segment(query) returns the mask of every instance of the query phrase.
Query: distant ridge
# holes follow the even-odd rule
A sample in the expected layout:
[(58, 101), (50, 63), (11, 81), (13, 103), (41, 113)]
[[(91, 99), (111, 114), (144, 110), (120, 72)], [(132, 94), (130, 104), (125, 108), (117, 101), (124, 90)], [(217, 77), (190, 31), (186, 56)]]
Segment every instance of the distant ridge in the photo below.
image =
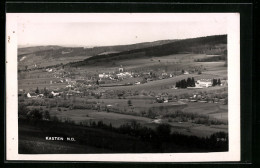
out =
[[(146, 57), (159, 56), (164, 56), (172, 54), (185, 53), (204, 53), (206, 54), (212, 50), (216, 50), (215, 54), (223, 55), (225, 51), (227, 49), (226, 44), (227, 46), (227, 35), (213, 35), (215, 36), (210, 36), (195, 38), (179, 40), (175, 40), (175, 41), (159, 45), (157, 45), (141, 48), (114, 53), (103, 55), (96, 55), (79, 62), (71, 64), (77, 66), (90, 64), (98, 62), (100, 63), (104, 62), (127, 59), (142, 58)], [(219, 49), (218, 51), (219, 45), (225, 45), (224, 49)]]
[(84, 52), (80, 55), (85, 55), (89, 56), (98, 55), (104, 53), (108, 53), (116, 51), (116, 52), (120, 52), (129, 50), (138, 49), (146, 47), (157, 46), (155, 45), (160, 45), (172, 42), (177, 40), (157, 40), (159, 41), (149, 42), (145, 42), (133, 44), (122, 45), (104, 46), (85, 47), (81, 46), (62, 46), (56, 45), (38, 46), (31, 46), (19, 47), (18, 45), (18, 55), (30, 54), (31, 53), (43, 51), (54, 50), (60, 49), (65, 48), (63, 49), (70, 48), (84, 48)]
[(35, 52), (48, 50), (53, 49), (59, 49), (63, 47), (56, 45), (49, 45), (47, 46), (33, 46), (19, 47), (18, 45), (18, 55), (27, 54), (29, 54)]

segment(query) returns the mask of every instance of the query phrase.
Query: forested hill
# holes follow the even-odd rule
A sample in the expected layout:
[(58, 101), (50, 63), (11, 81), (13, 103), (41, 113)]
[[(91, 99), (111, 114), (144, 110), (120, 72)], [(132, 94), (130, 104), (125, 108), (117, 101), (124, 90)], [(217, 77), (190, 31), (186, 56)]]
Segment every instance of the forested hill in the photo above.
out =
[(177, 41), (178, 40), (158, 40), (160, 41), (148, 42), (138, 43), (134, 44), (124, 45), (104, 46), (99, 47), (87, 48), (85, 50), (86, 54), (89, 55), (108, 55), (104, 53), (107, 53), (112, 52), (117, 53), (125, 51), (133, 50), (138, 49), (150, 47), (161, 45)]
[(82, 65), (93, 64), (91, 63), (114, 61), (126, 59), (142, 58), (156, 56), (164, 56), (172, 54), (185, 53), (189, 53), (200, 54), (198, 53), (217, 55), (225, 55), (225, 54), (227, 50), (227, 35), (214, 35), (216, 36), (211, 36), (203, 37), (188, 39), (180, 40), (172, 42), (165, 44), (149, 47), (142, 48), (116, 53), (107, 54), (103, 55), (97, 55), (84, 60), (79, 62), (73, 63), (71, 65), (79, 66)]

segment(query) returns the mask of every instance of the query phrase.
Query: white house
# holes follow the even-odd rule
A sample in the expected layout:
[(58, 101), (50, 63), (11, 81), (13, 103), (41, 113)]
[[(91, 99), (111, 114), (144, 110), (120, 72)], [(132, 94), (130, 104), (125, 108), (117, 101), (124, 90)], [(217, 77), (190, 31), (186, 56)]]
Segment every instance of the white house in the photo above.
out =
[(184, 74), (185, 75), (189, 74), (189, 72), (187, 71), (185, 71)]
[(37, 96), (37, 94), (35, 93), (29, 93), (28, 91), (27, 96), (29, 98), (36, 98)]
[(127, 72), (122, 73), (122, 72), (118, 74), (116, 74), (119, 78), (123, 78), (132, 77), (131, 73)]
[(52, 69), (47, 68), (46, 71), (48, 72), (52, 72)]
[(199, 79), (201, 80), (197, 80), (196, 84), (195, 82), (196, 87), (205, 87), (203, 88), (207, 87), (205, 88), (210, 87), (212, 86), (212, 80), (210, 79)]
[(99, 77), (100, 79), (105, 78), (109, 78), (111, 76), (108, 74), (102, 73), (104, 74), (99, 74)]
[(30, 98), (31, 98), (31, 97), (30, 93), (27, 93), (27, 97)]
[(59, 96), (60, 94), (61, 93), (56, 93), (52, 91), (51, 93), (55, 98), (55, 96)]

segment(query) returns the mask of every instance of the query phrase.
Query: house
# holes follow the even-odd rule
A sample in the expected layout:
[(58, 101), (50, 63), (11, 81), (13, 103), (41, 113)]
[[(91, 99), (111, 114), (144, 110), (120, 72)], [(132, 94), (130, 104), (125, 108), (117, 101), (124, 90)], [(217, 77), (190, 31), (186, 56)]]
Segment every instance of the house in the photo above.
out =
[(200, 87), (207, 88), (212, 86), (212, 80), (210, 79), (199, 79), (201, 80), (197, 80), (195, 84), (197, 86), (195, 87)]
[(24, 95), (25, 91), (23, 89), (19, 89), (18, 92), (18, 96), (20, 96)]
[(71, 85), (67, 85), (66, 88), (71, 87), (73, 87)]
[(30, 98), (31, 98), (31, 94), (29, 93), (27, 93), (27, 97)]
[(160, 124), (162, 122), (161, 119), (155, 119), (157, 120), (153, 120), (152, 123), (155, 123)]
[(51, 93), (55, 98), (55, 96), (59, 96), (61, 94), (59, 93), (55, 93), (53, 90)]
[(36, 98), (37, 96), (37, 94), (35, 93), (29, 93), (28, 91), (27, 96), (29, 98)]
[(162, 76), (167, 76), (168, 75), (165, 71), (164, 73), (163, 71)]
[(187, 71), (186, 71), (182, 74), (187, 75), (190, 73)]
[(48, 72), (52, 72), (52, 69), (47, 68), (46, 71)]
[(104, 74), (99, 74), (99, 77), (100, 79), (105, 78), (109, 78), (111, 76), (108, 74), (102, 73)]
[(39, 94), (38, 97), (42, 98), (43, 96), (44, 98), (44, 94)]
[(122, 64), (119, 68), (119, 72), (124, 72), (124, 67), (123, 69)]
[(131, 73), (127, 72), (122, 73), (122, 72), (118, 74), (116, 74), (118, 78), (127, 78), (132, 77)]
[(168, 103), (169, 102), (169, 98), (168, 94), (163, 94), (156, 96), (156, 102), (159, 103)]
[(228, 80), (221, 80), (221, 86), (228, 86)]

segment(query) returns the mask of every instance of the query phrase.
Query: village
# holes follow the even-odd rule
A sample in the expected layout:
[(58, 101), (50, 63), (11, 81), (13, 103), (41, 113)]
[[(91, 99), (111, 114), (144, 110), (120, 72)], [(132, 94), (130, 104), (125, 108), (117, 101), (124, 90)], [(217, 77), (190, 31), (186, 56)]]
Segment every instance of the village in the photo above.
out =
[[(18, 96), (21, 96), (32, 99), (54, 98), (56, 97), (69, 98), (74, 96), (79, 97), (85, 97), (95, 99), (120, 98), (126, 98), (130, 96), (139, 95), (145, 95), (151, 97), (154, 101), (154, 103), (164, 103), (181, 101), (184, 102), (215, 103), (227, 104), (227, 96), (218, 96), (199, 91), (204, 88), (227, 86), (227, 80), (213, 79), (206, 79), (202, 78), (195, 81), (193, 77), (185, 79), (185, 75), (189, 75), (191, 72), (184, 70), (177, 75), (172, 73), (161, 72), (163, 73), (147, 72), (129, 72), (121, 65), (120, 67), (115, 69), (115, 71), (106, 73), (94, 74), (83, 76), (76, 75), (72, 72), (67, 72), (61, 68), (47, 68), (46, 72), (50, 73), (56, 80), (54, 81), (50, 80), (49, 86), (56, 83), (61, 83), (67, 85), (63, 88), (57, 88), (52, 90), (48, 88), (44, 88), (33, 90), (27, 92), (23, 89), (19, 89)], [(162, 80), (176, 77), (177, 76), (183, 76), (184, 79), (171, 84), (170, 89), (182, 89), (195, 90), (192, 94), (175, 95), (167, 92), (157, 93), (150, 92), (146, 93), (140, 93), (137, 91), (133, 91), (129, 90), (126, 92), (119, 89), (114, 90), (114, 88), (124, 88), (124, 86), (141, 85), (158, 80)]]

